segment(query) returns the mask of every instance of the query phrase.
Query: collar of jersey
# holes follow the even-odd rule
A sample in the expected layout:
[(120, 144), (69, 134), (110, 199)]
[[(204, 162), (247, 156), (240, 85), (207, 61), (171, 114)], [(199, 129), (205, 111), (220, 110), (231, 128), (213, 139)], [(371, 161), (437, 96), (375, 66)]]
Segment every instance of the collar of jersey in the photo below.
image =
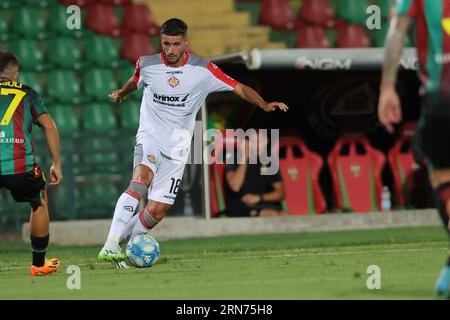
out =
[(185, 51), (186, 56), (184, 61), (182, 65), (178, 67), (171, 67), (167, 65), (165, 60), (163, 52), (161, 52), (161, 59), (164, 64), (168, 67), (173, 68), (180, 68), (184, 66), (188, 62), (189, 58), (190, 57), (189, 52)]

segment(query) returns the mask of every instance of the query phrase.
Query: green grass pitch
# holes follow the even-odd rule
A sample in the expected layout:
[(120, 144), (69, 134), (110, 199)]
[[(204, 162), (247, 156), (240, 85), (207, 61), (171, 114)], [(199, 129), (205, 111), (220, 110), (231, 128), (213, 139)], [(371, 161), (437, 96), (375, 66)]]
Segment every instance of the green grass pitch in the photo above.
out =
[[(75, 247), (51, 246), (47, 256), (61, 257), (62, 269), (52, 276), (32, 278), (27, 274), (31, 255), (28, 244), (18, 242), (0, 243), (0, 299), (435, 299), (433, 287), (446, 258), (447, 250), (447, 237), (443, 228), (435, 227), (315, 233), (222, 237), (198, 239), (161, 241), (161, 256), (157, 264), (149, 269), (114, 270), (110, 264), (97, 261), (96, 256), (101, 246)], [(68, 290), (66, 283), (70, 275), (66, 272), (69, 265), (79, 265), (81, 272), (81, 289)], [(369, 290), (366, 285), (368, 277), (367, 268), (371, 265), (378, 265), (381, 271), (381, 289)]]

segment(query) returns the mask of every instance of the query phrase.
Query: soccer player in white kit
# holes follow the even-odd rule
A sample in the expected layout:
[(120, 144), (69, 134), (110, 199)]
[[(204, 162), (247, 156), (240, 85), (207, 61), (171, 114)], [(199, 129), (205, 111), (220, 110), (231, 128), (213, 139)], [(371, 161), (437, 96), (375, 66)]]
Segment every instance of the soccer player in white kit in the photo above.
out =
[[(249, 87), (238, 82), (225, 74), (214, 64), (187, 52), (187, 26), (182, 20), (174, 18), (165, 22), (161, 27), (160, 34), (162, 53), (140, 57), (136, 64), (135, 74), (122, 88), (113, 92), (108, 97), (118, 103), (137, 88), (144, 87), (144, 91), (140, 111), (140, 122), (136, 138), (133, 177), (128, 188), (118, 199), (107, 240), (98, 256), (99, 260), (110, 261), (118, 267), (124, 264), (116, 263), (127, 259), (119, 244), (124, 239), (135, 234), (147, 232), (162, 220), (174, 203), (182, 177), (191, 142), (196, 115), (209, 93), (221, 91), (232, 91), (245, 100), (269, 112), (278, 109), (286, 112), (288, 108), (284, 103), (278, 102), (268, 103)], [(141, 198), (148, 196), (148, 205), (133, 218)]]

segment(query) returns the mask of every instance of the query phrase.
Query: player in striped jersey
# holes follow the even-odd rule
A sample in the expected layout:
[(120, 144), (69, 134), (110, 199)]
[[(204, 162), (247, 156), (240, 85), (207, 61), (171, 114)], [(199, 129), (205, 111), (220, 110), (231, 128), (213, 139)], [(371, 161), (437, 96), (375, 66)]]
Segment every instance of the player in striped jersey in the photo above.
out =
[(45, 259), (45, 255), (49, 240), (49, 219), (46, 201), (46, 183), (41, 170), (34, 160), (33, 152), (34, 148), (31, 138), (31, 131), (34, 124), (44, 128), (52, 158), (52, 165), (50, 171), (50, 185), (58, 185), (62, 179), (60, 155), (60, 142), (57, 127), (45, 107), (43, 101), (33, 89), (17, 81), (19, 70), (19, 62), (13, 54), (8, 52), (0, 52), (0, 188), (7, 188), (16, 202), (28, 202), (31, 206), (30, 229), (30, 235), (32, 250), (32, 265), (30, 269), (31, 276), (39, 276), (55, 272), (59, 267), (60, 262), (57, 258)]
[[(396, 15), (392, 21), (386, 44), (385, 54), (378, 112), (380, 121), (390, 133), (394, 132), (393, 125), (400, 122), (402, 117), (400, 100), (395, 89), (396, 77), (403, 46), (404, 39), (412, 20), (416, 22), (417, 28), (417, 52), (419, 63), (419, 75), (422, 85), (421, 91), (422, 99), (422, 112), (417, 132), (419, 136), (430, 172), (430, 180), (434, 190), (437, 208), (447, 231), (450, 235), (449, 217), (450, 213), (450, 54), (450, 0), (397, 0)], [(450, 256), (442, 271), (435, 288), (437, 294), (450, 298)]]

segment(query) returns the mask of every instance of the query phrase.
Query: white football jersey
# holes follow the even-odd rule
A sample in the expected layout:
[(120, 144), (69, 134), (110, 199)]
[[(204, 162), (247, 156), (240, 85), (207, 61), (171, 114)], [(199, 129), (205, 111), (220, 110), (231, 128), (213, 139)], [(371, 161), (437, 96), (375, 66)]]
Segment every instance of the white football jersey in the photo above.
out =
[(161, 53), (153, 55), (140, 57), (137, 62), (134, 78), (138, 88), (144, 87), (144, 91), (140, 111), (140, 121), (137, 136), (137, 141), (150, 140), (157, 144), (163, 154), (173, 159), (185, 160), (189, 153), (193, 131), (195, 126), (196, 115), (209, 93), (221, 91), (232, 91), (238, 82), (225, 74), (213, 63), (186, 52), (186, 58), (181, 67), (170, 67), (165, 64), (164, 55)]

